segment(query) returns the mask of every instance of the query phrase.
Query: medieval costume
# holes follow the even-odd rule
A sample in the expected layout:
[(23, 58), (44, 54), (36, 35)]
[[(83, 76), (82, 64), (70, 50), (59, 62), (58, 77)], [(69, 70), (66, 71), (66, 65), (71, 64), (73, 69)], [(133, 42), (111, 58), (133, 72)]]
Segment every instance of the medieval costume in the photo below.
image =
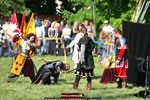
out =
[(87, 79), (87, 90), (91, 90), (91, 82), (94, 72), (93, 73), (94, 67), (95, 67), (93, 58), (92, 54), (93, 48), (94, 50), (94, 45), (93, 41), (90, 37), (86, 37), (86, 36), (80, 39), (78, 44), (80, 49), (79, 50), (79, 61), (80, 61), (77, 66), (77, 69), (75, 73), (76, 75), (75, 82), (73, 88), (73, 89), (77, 89), (78, 88), (78, 84), (80, 80), (81, 77), (85, 77), (83, 78)]
[(40, 81), (41, 79), (43, 82), (43, 84), (47, 84), (50, 85), (51, 83), (51, 79), (50, 78), (51, 76), (54, 77), (54, 82), (57, 83), (59, 76), (61, 68), (62, 69), (64, 69), (64, 65), (63, 62), (58, 60), (58, 61), (47, 62), (47, 63), (42, 65), (39, 70), (37, 74), (32, 81), (32, 84), (38, 84)]
[[(18, 35), (14, 36), (13, 35), (13, 39), (12, 42), (16, 43), (14, 44), (17, 49), (19, 45), (20, 46), (20, 50), (19, 53), (16, 57), (15, 62), (14, 62), (12, 67), (8, 76), (8, 79), (5, 81), (10, 82), (15, 82), (21, 73), (21, 71), (24, 75), (24, 77), (30, 77), (31, 81), (34, 76), (35, 76), (36, 72), (36, 68), (31, 58), (35, 52), (36, 51), (35, 46), (35, 44), (34, 43), (30, 43), (30, 45), (25, 39), (21, 39)], [(34, 36), (34, 35), (35, 34), (31, 35)]]
[[(78, 44), (77, 44), (82, 37), (81, 33), (76, 34), (76, 36), (75, 36), (74, 40), (68, 45), (68, 47), (73, 47), (73, 56), (72, 56), (72, 60), (74, 60), (74, 68), (77, 68), (78, 56), (80, 56), (78, 54), (79, 51), (78, 51)], [(74, 47), (73, 46), (74, 46)]]
[(123, 85), (122, 83), (125, 83), (126, 84), (127, 75), (128, 61), (127, 56), (127, 52), (128, 48), (126, 44), (126, 39), (122, 37), (121, 37), (117, 39), (116, 42), (116, 61), (119, 61), (119, 64), (116, 65), (115, 76), (115, 77), (120, 79), (118, 83), (118, 87), (121, 87), (121, 83)]

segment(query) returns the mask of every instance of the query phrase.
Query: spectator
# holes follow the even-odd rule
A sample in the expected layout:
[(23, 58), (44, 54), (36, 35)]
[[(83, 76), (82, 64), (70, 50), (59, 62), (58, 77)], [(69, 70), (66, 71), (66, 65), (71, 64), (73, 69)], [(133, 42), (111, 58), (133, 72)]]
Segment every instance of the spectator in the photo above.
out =
[(38, 25), (38, 23), (41, 23), (39, 18), (37, 17), (39, 16), (36, 16), (34, 21), (35, 23), (36, 28)]
[[(43, 36), (45, 33), (44, 27), (40, 24), (42, 23), (38, 23), (38, 26), (36, 28), (36, 32), (37, 38), (43, 38)], [(41, 56), (42, 54), (41, 50), (42, 44), (42, 40), (38, 39), (38, 55)]]
[(56, 22), (55, 27), (54, 25), (56, 32), (56, 36), (58, 39), (59, 32), (60, 24)]
[(3, 46), (6, 45), (6, 36), (2, 28), (1, 23), (0, 25), (0, 57), (2, 57), (4, 53), (3, 50)]
[(9, 39), (9, 36), (6, 34), (10, 34), (11, 31), (10, 27), (8, 18), (7, 20), (6, 18), (5, 23), (2, 27), (6, 36), (7, 36), (7, 40), (8, 50), (8, 57), (12, 57), (12, 52), (11, 51), (12, 47), (12, 43)]
[[(58, 30), (58, 38), (61, 38), (62, 36), (62, 32), (64, 28), (64, 23), (63, 19), (60, 23), (60, 26)], [(60, 42), (62, 41), (58, 40), (58, 48), (61, 48), (61, 43)]]
[(111, 25), (110, 26), (108, 20), (105, 20), (104, 23), (104, 28), (103, 26), (102, 30), (105, 34), (106, 36), (113, 32), (113, 28), (114, 29)]
[[(67, 38), (65, 40), (64, 38), (64, 43), (65, 47), (69, 45), (70, 41), (71, 40), (67, 39), (68, 37), (69, 39), (71, 34), (71, 30), (68, 25), (67, 23), (65, 26), (65, 27), (62, 32), (62, 37)], [(70, 48), (69, 51), (70, 53)]]
[(94, 28), (92, 24), (90, 26), (88, 20), (85, 20), (84, 24), (87, 29), (88, 36), (92, 38), (93, 41), (94, 39)]
[(44, 27), (45, 33), (44, 31), (45, 34), (43, 36), (43, 45), (42, 54), (48, 54), (49, 42), (50, 41), (45, 38), (48, 38), (48, 32), (49, 24), (49, 20), (45, 20), (44, 23)]
[[(111, 38), (113, 35), (113, 30), (114, 28), (110, 25), (109, 24), (108, 20), (105, 20), (104, 23), (104, 27), (102, 28), (101, 35), (100, 34), (101, 38), (100, 36), (102, 42), (112, 43), (111, 42), (112, 39)], [(108, 55), (110, 52), (110, 45), (107, 45), (107, 51), (106, 49)]]
[[(51, 26), (48, 30), (48, 34), (49, 38), (56, 38), (56, 31), (55, 26), (56, 22), (52, 22)], [(54, 54), (54, 51), (56, 47), (56, 40), (49, 40), (49, 46), (48, 53), (52, 55)]]
[(73, 26), (73, 33), (72, 37), (74, 38), (75, 37), (78, 32), (79, 34), (79, 26), (78, 22), (75, 22)]

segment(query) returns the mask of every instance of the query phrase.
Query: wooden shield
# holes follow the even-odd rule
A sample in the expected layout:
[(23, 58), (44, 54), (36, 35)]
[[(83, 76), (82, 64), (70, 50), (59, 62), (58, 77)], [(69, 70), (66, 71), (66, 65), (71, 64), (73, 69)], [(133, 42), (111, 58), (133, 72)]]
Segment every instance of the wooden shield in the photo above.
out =
[(19, 55), (18, 55), (15, 62), (14, 62), (13, 66), (11, 70), (11, 74), (12, 73), (19, 76), (21, 72), (27, 58), (27, 56)]

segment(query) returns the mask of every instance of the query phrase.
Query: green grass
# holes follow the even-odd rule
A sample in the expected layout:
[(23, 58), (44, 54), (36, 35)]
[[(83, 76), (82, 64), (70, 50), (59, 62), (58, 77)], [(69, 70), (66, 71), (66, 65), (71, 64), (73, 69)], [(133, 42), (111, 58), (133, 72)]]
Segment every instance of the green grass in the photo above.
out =
[[(145, 89), (142, 87), (133, 87), (133, 86), (129, 84), (129, 87), (131, 88), (123, 89), (118, 89), (116, 88), (117, 84), (116, 83), (110, 84), (112, 83), (107, 84), (103, 84), (99, 83), (100, 80), (104, 70), (106, 68), (105, 66), (101, 66), (96, 60), (96, 56), (94, 59), (95, 59), (95, 64), (96, 68), (94, 70), (95, 75), (92, 81), (92, 89), (89, 93), (86, 89), (86, 85), (87, 81), (85, 79), (81, 79), (80, 82), (78, 89), (79, 90), (69, 90), (69, 88), (72, 88), (75, 76), (73, 72), (66, 75), (66, 79), (64, 76), (60, 77), (59, 82), (58, 80), (58, 85), (53, 84), (51, 85), (43, 85), (39, 86), (33, 85), (28, 77), (27, 78), (22, 75), (21, 75), (15, 83), (6, 83), (5, 81), (7, 77), (9, 71), (12, 64), (12, 58), (8, 58), (4, 57), (5, 58), (0, 58), (0, 100), (44, 100), (44, 97), (59, 98), (61, 97), (61, 93), (83, 93), (85, 98), (100, 98), (103, 100), (143, 100), (142, 98), (138, 98), (133, 96), (133, 94), (137, 93), (139, 91)], [(47, 55), (45, 56), (40, 56), (42, 57), (35, 56), (34, 55), (33, 60), (37, 68), (37, 69), (45, 62), (41, 60), (40, 59), (44, 58), (44, 59), (52, 61), (55, 60), (60, 60), (64, 61), (64, 57), (60, 56), (55, 56)], [(71, 66), (72, 69), (73, 67), (73, 62), (71, 58), (72, 57), (67, 57), (67, 64), (68, 62)]]

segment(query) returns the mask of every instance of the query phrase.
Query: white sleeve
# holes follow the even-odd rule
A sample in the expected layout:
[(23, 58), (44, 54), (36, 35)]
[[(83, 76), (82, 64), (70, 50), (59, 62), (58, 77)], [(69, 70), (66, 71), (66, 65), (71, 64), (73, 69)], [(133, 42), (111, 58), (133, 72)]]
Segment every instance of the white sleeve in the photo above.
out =
[(75, 37), (73, 41), (69, 44), (69, 47), (73, 47), (76, 43), (78, 43), (80, 39), (79, 34), (78, 36), (79, 32)]
[(42, 28), (43, 38), (45, 35), (45, 30), (43, 26)]

